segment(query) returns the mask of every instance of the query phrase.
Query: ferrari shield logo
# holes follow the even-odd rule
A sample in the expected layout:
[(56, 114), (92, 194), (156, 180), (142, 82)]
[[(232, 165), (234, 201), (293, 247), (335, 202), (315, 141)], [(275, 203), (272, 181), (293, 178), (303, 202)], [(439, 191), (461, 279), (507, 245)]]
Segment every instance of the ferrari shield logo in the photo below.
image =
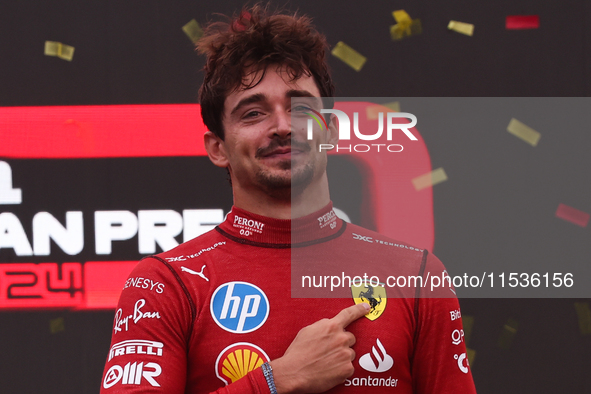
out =
[(379, 284), (375, 287), (368, 283), (366, 286), (363, 282), (360, 286), (352, 285), (351, 288), (354, 301), (357, 304), (364, 302), (370, 305), (370, 311), (364, 316), (372, 321), (381, 316), (385, 309), (387, 301), (386, 290), (383, 284)]

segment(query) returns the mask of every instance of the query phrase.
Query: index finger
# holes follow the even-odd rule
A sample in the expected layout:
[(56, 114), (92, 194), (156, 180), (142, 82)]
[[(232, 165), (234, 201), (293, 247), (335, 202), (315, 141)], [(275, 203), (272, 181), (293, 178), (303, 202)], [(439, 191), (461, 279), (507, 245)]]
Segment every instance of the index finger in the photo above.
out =
[(351, 306), (344, 309), (339, 312), (332, 320), (336, 322), (345, 328), (354, 321), (367, 314), (371, 308), (367, 303), (363, 302), (362, 303)]

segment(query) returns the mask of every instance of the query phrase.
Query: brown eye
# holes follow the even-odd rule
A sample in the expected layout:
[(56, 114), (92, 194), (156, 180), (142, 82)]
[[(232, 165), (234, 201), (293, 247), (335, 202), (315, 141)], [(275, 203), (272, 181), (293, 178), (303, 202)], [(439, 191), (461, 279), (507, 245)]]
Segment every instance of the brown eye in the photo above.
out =
[(260, 113), (259, 111), (249, 111), (251, 112), (247, 112), (244, 116), (244, 118), (252, 118), (257, 116), (261, 114)]
[(292, 106), (292, 111), (297, 112), (311, 112), (310, 108), (308, 106), (304, 105), (297, 105), (293, 107)]

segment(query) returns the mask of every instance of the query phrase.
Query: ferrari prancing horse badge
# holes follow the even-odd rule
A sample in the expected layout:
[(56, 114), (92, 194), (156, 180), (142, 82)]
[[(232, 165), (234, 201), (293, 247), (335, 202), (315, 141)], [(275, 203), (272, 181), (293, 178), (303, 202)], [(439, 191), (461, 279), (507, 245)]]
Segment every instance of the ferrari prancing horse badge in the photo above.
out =
[(358, 304), (364, 302), (370, 305), (370, 311), (364, 316), (372, 321), (381, 316), (385, 309), (387, 301), (386, 290), (383, 284), (378, 284), (377, 286), (373, 286), (370, 284), (364, 285), (363, 283), (359, 286), (351, 285), (352, 294), (355, 304)]

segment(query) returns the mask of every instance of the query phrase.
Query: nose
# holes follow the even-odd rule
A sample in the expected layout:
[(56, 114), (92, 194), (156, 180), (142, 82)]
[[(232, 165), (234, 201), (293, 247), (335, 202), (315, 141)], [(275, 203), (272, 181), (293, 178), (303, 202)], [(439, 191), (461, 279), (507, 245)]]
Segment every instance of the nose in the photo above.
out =
[(273, 136), (277, 136), (281, 138), (286, 138), (290, 137), (291, 133), (291, 114), (283, 109), (277, 109), (273, 116), (273, 124), (271, 129), (271, 133)]

